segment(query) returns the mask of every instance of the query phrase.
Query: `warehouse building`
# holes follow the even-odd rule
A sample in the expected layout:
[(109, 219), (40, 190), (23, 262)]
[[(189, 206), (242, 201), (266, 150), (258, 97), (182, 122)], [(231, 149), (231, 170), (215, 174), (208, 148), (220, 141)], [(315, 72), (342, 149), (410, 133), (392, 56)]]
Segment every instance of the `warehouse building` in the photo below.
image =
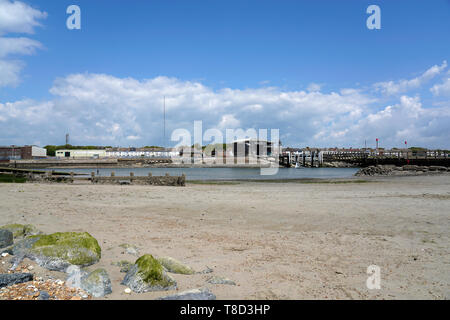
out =
[(47, 151), (45, 148), (41, 148), (36, 146), (17, 146), (11, 145), (13, 146), (0, 146), (0, 160), (2, 161), (17, 160), (38, 159), (47, 157)]

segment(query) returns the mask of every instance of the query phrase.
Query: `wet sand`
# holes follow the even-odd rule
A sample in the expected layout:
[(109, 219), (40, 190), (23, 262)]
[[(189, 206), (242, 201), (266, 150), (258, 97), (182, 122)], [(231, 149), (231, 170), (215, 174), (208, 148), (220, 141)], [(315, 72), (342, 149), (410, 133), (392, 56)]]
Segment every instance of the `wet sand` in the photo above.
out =
[[(122, 260), (134, 261), (137, 257), (126, 253), (119, 245), (125, 243), (138, 246), (140, 254), (148, 253), (158, 256), (171, 256), (201, 271), (208, 266), (214, 270), (212, 274), (174, 275), (180, 291), (206, 286), (220, 299), (450, 299), (450, 175), (415, 177), (391, 177), (372, 179), (367, 183), (288, 183), (248, 182), (217, 184), (189, 184), (185, 187), (39, 184), (0, 184), (0, 225), (12, 223), (30, 223), (47, 233), (62, 231), (87, 231), (97, 239), (102, 248), (102, 261), (87, 269), (106, 268), (112, 280), (113, 293), (104, 299), (151, 299), (175, 292), (173, 291), (126, 295), (120, 283), (125, 274), (110, 263)], [(368, 265), (378, 265), (381, 269), (381, 290), (369, 290), (366, 286)], [(208, 284), (206, 280), (213, 275), (230, 278), (236, 282), (237, 286)]]

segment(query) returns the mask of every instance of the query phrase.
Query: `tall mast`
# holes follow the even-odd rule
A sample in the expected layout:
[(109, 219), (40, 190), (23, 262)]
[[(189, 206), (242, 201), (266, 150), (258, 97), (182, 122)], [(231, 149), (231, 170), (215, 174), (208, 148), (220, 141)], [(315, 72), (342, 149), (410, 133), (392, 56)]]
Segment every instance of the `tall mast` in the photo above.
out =
[(163, 98), (163, 147), (165, 147), (165, 95)]

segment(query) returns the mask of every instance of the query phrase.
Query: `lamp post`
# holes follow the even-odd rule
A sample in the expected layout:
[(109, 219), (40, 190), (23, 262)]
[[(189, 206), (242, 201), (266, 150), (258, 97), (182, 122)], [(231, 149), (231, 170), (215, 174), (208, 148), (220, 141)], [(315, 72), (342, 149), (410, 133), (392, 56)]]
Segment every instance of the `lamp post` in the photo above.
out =
[(408, 151), (407, 142), (405, 139), (406, 153), (406, 159), (408, 164), (409, 164), (408, 157)]

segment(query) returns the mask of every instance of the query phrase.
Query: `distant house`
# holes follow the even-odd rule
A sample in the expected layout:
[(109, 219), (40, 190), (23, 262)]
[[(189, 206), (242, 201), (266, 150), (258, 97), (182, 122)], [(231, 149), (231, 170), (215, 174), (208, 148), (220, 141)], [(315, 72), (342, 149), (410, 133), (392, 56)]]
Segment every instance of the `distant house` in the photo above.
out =
[(13, 146), (0, 146), (0, 160), (4, 161), (15, 160), (21, 160), (34, 159), (45, 158), (47, 155), (47, 151), (45, 148), (41, 148), (36, 146), (29, 145), (25, 146), (17, 146), (11, 145)]

